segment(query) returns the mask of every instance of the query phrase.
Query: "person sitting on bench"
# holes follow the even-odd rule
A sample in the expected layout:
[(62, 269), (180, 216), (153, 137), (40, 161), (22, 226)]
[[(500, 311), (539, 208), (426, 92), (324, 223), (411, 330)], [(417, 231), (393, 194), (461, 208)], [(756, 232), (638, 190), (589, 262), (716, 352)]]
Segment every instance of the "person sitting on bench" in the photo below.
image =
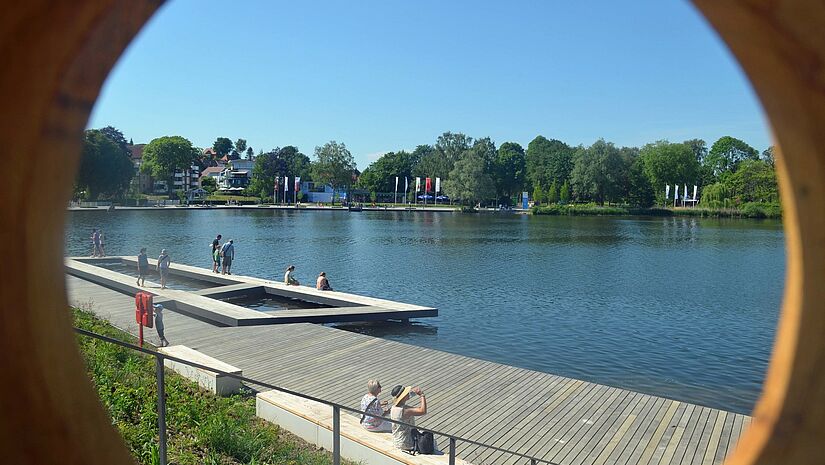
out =
[[(427, 403), (423, 391), (418, 387), (409, 386), (403, 387), (397, 384), (390, 393), (394, 396), (393, 405), (390, 411), (390, 418), (396, 421), (400, 421), (413, 426), (415, 425), (415, 417), (427, 414)], [(414, 449), (414, 444), (410, 426), (393, 423), (392, 428), (393, 442), (394, 446), (401, 450), (408, 451)], [(416, 395), (420, 397), (420, 402), (418, 407), (408, 407), (406, 404), (410, 397)]]

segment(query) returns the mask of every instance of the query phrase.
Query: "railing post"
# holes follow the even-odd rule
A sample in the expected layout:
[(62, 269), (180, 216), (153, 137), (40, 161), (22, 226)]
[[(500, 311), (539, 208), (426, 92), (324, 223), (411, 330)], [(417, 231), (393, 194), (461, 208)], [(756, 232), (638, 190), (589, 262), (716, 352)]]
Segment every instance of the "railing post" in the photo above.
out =
[(451, 437), (449, 439), (449, 465), (455, 465), (456, 455), (456, 442), (455, 438)]
[(159, 436), (159, 461), (160, 465), (167, 465), (167, 449), (166, 424), (165, 415), (166, 411), (165, 398), (165, 389), (164, 366), (163, 357), (159, 354), (155, 355), (156, 361), (157, 397), (158, 418)]
[(340, 465), (340, 459), (341, 461), (340, 452), (340, 409), (337, 405), (333, 405), (333, 465)]

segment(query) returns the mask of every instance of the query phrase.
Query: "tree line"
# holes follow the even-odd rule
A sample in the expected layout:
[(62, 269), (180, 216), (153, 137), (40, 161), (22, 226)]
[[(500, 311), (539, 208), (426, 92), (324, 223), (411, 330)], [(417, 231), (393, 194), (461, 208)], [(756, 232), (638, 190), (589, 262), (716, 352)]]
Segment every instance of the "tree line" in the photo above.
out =
[[(292, 145), (255, 153), (245, 139), (216, 138), (211, 150), (203, 151), (181, 136), (166, 136), (154, 139), (143, 148), (142, 171), (162, 180), (172, 180), (176, 170), (185, 170), (195, 163), (202, 168), (216, 165), (218, 159), (254, 159), (251, 181), (244, 194), (264, 198), (272, 195), (276, 178), (290, 177), (330, 185), (338, 191), (354, 187), (373, 193), (392, 193), (395, 189), (395, 177), (412, 179), (419, 177), (442, 178), (444, 193), (465, 204), (514, 204), (525, 190), (537, 204), (572, 203), (621, 204), (643, 208), (665, 203), (665, 185), (698, 185), (702, 203), (713, 208), (737, 208), (746, 203), (779, 203), (772, 146), (760, 152), (743, 141), (730, 136), (721, 137), (708, 148), (705, 140), (693, 139), (682, 142), (656, 141), (640, 147), (619, 147), (601, 138), (588, 146), (572, 146), (559, 140), (537, 136), (524, 148), (516, 142), (506, 142), (498, 146), (488, 137), (476, 139), (461, 133), (445, 132), (432, 144), (419, 145), (412, 151), (402, 150), (383, 154), (359, 174), (352, 155), (344, 143), (332, 141), (315, 148), (312, 159)], [(85, 198), (122, 197), (127, 191), (134, 172), (128, 144), (121, 131), (110, 126), (85, 131), (81, 164), (75, 192), (83, 192)]]
[[(332, 141), (315, 148), (313, 161), (292, 145), (266, 151), (261, 150), (255, 157), (253, 149), (244, 138), (233, 141), (226, 137), (217, 137), (209, 151), (197, 148), (187, 139), (181, 136), (165, 136), (154, 139), (144, 146), (140, 170), (156, 179), (168, 181), (171, 187), (176, 171), (189, 169), (193, 165), (198, 166), (201, 171), (210, 166), (218, 166), (218, 162), (224, 160), (255, 159), (250, 183), (243, 194), (264, 197), (272, 195), (276, 177), (293, 179), (297, 176), (308, 181), (313, 180), (341, 189), (350, 187), (357, 178), (357, 168), (353, 156), (344, 143)], [(108, 126), (101, 129), (84, 130), (80, 168), (75, 183), (75, 198), (94, 200), (101, 198), (124, 198), (136, 173), (131, 157), (131, 141), (127, 143), (123, 133), (114, 127)], [(214, 180), (208, 188), (215, 189)]]
[(542, 204), (584, 202), (622, 204), (643, 208), (665, 203), (665, 185), (697, 185), (706, 203), (712, 207), (735, 207), (748, 202), (777, 203), (778, 195), (772, 146), (761, 153), (743, 141), (730, 136), (721, 137), (708, 149), (706, 142), (700, 139), (693, 139), (682, 142), (657, 141), (641, 147), (619, 147), (601, 138), (590, 145), (572, 146), (559, 140), (538, 136), (529, 143), (526, 150), (518, 143), (506, 142), (497, 147), (489, 137), (474, 139), (460, 133), (444, 132), (433, 145), (419, 145), (412, 152), (402, 151), (386, 153), (366, 168), (359, 178), (358, 186), (371, 192), (394, 192), (395, 177), (440, 177), (444, 183), (444, 193), (466, 204), (486, 203), (512, 204), (517, 202), (521, 192), (528, 192), (535, 203)]

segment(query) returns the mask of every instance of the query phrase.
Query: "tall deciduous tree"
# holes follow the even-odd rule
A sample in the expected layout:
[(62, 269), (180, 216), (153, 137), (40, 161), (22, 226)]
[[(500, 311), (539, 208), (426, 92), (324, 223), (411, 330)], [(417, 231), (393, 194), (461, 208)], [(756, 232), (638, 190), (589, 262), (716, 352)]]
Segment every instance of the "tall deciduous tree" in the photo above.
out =
[(573, 156), (574, 150), (566, 144), (555, 139), (549, 140), (542, 136), (538, 136), (528, 144), (526, 155), (526, 180), (529, 185), (547, 189), (554, 179), (558, 184), (562, 184), (569, 179), (573, 168)]
[[(309, 180), (310, 164), (309, 157), (302, 153), (294, 146), (286, 146), (282, 148), (276, 148), (268, 152), (259, 154), (255, 159), (249, 191), (260, 196), (269, 196), (274, 192), (275, 177), (288, 177), (292, 179), (296, 176), (301, 177), (303, 182)], [(283, 181), (279, 185), (279, 189), (283, 189)]]
[(743, 141), (730, 136), (724, 136), (715, 142), (712, 146), (705, 160), (705, 164), (708, 165), (714, 176), (718, 178), (724, 175), (735, 171), (740, 163), (744, 160), (749, 159), (753, 160), (758, 159), (759, 155), (758, 151)]
[(444, 193), (455, 199), (460, 199), (462, 203), (471, 205), (492, 198), (495, 194), (494, 186), (491, 178), (485, 170), (485, 161), (480, 151), (467, 150), (458, 160), (444, 185)]
[(213, 144), (213, 149), (216, 153), (219, 158), (229, 154), (233, 150), (234, 146), (232, 142), (229, 138), (223, 137), (218, 137)]
[(116, 128), (112, 126), (106, 126), (99, 131), (112, 141), (118, 145), (125, 155), (129, 155), (128, 144), (122, 132)]
[(526, 161), (524, 149), (519, 144), (512, 142), (505, 142), (499, 148), (497, 154), (494, 172), (494, 179), (498, 193), (511, 199), (514, 195), (522, 190), (524, 186), (526, 171)]
[(238, 139), (237, 139), (234, 145), (235, 150), (239, 153), (244, 153), (247, 149), (247, 141), (244, 139), (240, 138)]
[(404, 151), (388, 152), (369, 165), (362, 173), (359, 179), (358, 183), (360, 187), (371, 192), (393, 192), (395, 188), (395, 177), (399, 176), (399, 190), (403, 190), (403, 182), (404, 176), (411, 180), (414, 171), (419, 161), (415, 152), (411, 153)]
[(649, 144), (641, 149), (640, 156), (642, 160), (644, 172), (650, 181), (658, 200), (663, 201), (665, 193), (665, 186), (670, 185), (690, 183), (696, 183), (699, 175), (699, 166), (694, 153), (689, 146), (683, 143), (671, 143), (664, 140)]
[(173, 176), (176, 169), (186, 170), (195, 162), (200, 153), (198, 149), (194, 148), (190, 141), (180, 136), (165, 136), (151, 140), (144, 148), (143, 155), (142, 171), (150, 174), (157, 179), (165, 179), (169, 181), (170, 195), (173, 187)]
[(574, 156), (574, 167), (570, 177), (574, 195), (581, 200), (592, 200), (602, 205), (605, 201), (614, 202), (622, 199), (622, 183), (621, 174), (625, 171), (624, 162), (619, 149), (613, 144), (600, 139), (588, 148), (580, 147)]
[(682, 142), (689, 147), (695, 158), (698, 164), (701, 165), (708, 153), (708, 149), (706, 143), (703, 139), (692, 139)]
[(654, 204), (655, 198), (655, 192), (649, 178), (644, 171), (644, 163), (641, 157), (637, 157), (629, 167), (628, 176), (630, 187), (628, 191), (627, 198), (628, 203), (632, 206), (646, 208), (650, 207)]
[(86, 130), (84, 134), (83, 147), (80, 166), (76, 182), (77, 186), (76, 190), (85, 190), (89, 199), (96, 200), (99, 195), (116, 196), (122, 195), (127, 189), (134, 174), (134, 166), (126, 152), (114, 141), (100, 130)]
[(352, 185), (354, 176), (356, 169), (356, 164), (353, 157), (350, 152), (346, 147), (344, 143), (339, 143), (335, 141), (331, 141), (321, 146), (315, 148), (315, 159), (312, 163), (311, 168), (311, 175), (314, 181), (331, 185), (335, 190), (339, 190), (343, 188), (348, 188)]
[(734, 198), (738, 198), (742, 202), (778, 202), (779, 198), (777, 181), (775, 170), (766, 161), (747, 159), (740, 163), (738, 169), (727, 178), (724, 183), (725, 186)]
[(254, 151), (252, 147), (247, 147), (246, 152), (246, 158), (247, 160), (251, 160), (253, 157)]

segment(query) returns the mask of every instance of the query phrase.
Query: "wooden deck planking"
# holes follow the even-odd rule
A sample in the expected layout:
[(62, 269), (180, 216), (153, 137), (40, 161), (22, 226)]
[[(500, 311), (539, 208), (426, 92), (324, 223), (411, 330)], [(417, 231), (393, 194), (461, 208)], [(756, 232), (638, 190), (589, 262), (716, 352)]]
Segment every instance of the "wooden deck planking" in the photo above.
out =
[[(165, 314), (167, 338), (174, 344), (184, 344), (244, 370), (244, 375), (357, 408), (368, 378), (379, 378), (384, 385), (383, 397), (387, 397), (393, 384), (419, 384), (426, 391), (431, 412), (417, 423), (424, 428), (440, 429), (478, 441), (522, 452), (526, 451), (564, 465), (677, 464), (717, 465), (727, 454), (751, 419), (745, 416), (581, 381), (451, 354), (306, 323), (263, 327), (218, 327), (168, 310)], [(72, 277), (67, 278), (72, 303), (93, 300), (93, 311), (125, 330), (135, 333), (133, 297)], [(478, 465), (489, 463), (524, 463), (525, 459), (458, 442), (460, 456)], [(150, 342), (155, 331), (147, 330)]]

